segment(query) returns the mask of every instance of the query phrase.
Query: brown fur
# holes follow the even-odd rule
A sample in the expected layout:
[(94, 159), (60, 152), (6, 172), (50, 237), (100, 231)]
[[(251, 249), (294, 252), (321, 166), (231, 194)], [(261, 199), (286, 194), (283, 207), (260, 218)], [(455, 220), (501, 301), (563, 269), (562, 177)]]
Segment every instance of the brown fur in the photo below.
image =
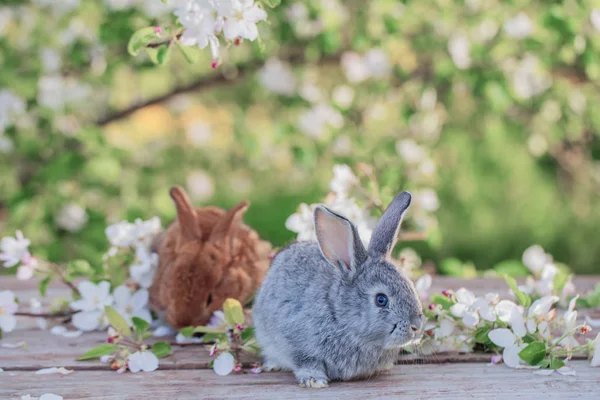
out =
[(159, 266), (150, 291), (151, 308), (175, 328), (207, 324), (214, 311), (221, 309), (225, 299), (234, 298), (243, 303), (247, 302), (260, 285), (268, 268), (271, 245), (267, 242), (260, 239), (257, 233), (242, 222), (243, 215), (250, 204), (244, 201), (227, 211), (214, 207), (193, 208), (182, 187), (173, 187), (170, 192), (177, 209), (177, 219), (155, 240), (154, 247), (159, 255)]

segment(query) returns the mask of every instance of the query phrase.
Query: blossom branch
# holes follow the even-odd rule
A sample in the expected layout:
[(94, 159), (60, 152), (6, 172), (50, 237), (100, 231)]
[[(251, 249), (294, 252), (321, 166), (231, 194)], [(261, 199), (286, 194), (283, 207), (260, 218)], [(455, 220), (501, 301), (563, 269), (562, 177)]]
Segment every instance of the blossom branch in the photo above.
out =
[[(236, 74), (233, 78), (224, 76), (223, 74), (213, 74), (203, 77), (198, 80), (187, 85), (175, 88), (169, 92), (144, 102), (138, 103), (100, 119), (96, 123), (97, 126), (104, 126), (110, 123), (127, 117), (139, 110), (148, 106), (164, 102), (178, 95), (185, 93), (193, 92), (204, 89), (209, 89), (218, 86), (231, 84), (240, 80), (249, 74), (259, 70), (264, 64), (264, 60), (253, 60), (248, 62), (231, 66), (231, 68), (236, 70)], [(293, 64), (299, 64), (308, 63), (304, 56), (304, 49), (300, 48), (293, 51), (286, 57), (281, 58)], [(340, 62), (342, 52), (330, 55), (326, 55), (318, 61), (318, 65), (335, 64)]]
[(14, 314), (15, 316), (28, 317), (43, 318), (47, 319), (62, 318), (68, 318), (72, 316), (72, 315), (76, 313), (72, 311), (62, 311), (64, 312), (48, 313), (44, 313), (22, 312), (17, 312)]

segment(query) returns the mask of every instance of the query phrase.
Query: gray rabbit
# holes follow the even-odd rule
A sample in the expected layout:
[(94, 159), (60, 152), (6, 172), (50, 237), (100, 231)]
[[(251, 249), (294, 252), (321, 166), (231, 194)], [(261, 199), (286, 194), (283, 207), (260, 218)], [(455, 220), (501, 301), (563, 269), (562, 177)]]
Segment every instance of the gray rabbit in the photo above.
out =
[(413, 284), (391, 260), (390, 254), (395, 244), (403, 216), (411, 201), (411, 196), (407, 191), (397, 195), (375, 227), (368, 250), (364, 248), (354, 225), (347, 219), (323, 206), (318, 206), (314, 213), (317, 242), (297, 242), (284, 249), (275, 257), (257, 296), (253, 310), (256, 338), (262, 349), (266, 369), (292, 370), (300, 386), (318, 388), (327, 387), (330, 380), (346, 380), (371, 376), (379, 371), (391, 368), (402, 346), (418, 341), (422, 337), (424, 321), (421, 302)]

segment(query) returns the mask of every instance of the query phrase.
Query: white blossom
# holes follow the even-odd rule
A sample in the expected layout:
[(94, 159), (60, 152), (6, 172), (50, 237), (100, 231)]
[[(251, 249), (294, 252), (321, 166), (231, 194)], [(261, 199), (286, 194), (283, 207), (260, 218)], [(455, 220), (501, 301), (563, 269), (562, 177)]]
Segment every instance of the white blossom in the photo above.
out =
[(88, 220), (88, 215), (84, 208), (74, 203), (68, 203), (63, 207), (55, 218), (56, 225), (70, 232), (77, 232), (81, 230)]
[(25, 99), (17, 95), (11, 89), (0, 89), (0, 138), (5, 129), (15, 124), (17, 118), (25, 113), (26, 106)]
[(479, 321), (479, 316), (477, 312), (472, 309), (472, 307), (476, 299), (476, 298), (472, 292), (464, 288), (459, 288), (456, 293), (456, 297), (457, 303), (451, 306), (450, 310), (453, 315), (462, 319), (465, 325), (472, 326), (476, 326)]
[(448, 50), (453, 61), (456, 66), (460, 69), (466, 69), (471, 66), (470, 45), (469, 39), (465, 36), (460, 34), (452, 37), (448, 44)]
[(214, 195), (215, 191), (215, 185), (213, 180), (211, 176), (206, 172), (202, 170), (197, 170), (189, 173), (186, 180), (189, 193), (192, 199), (199, 201), (207, 201)]
[(55, 111), (63, 111), (66, 107), (79, 104), (91, 96), (92, 90), (88, 84), (78, 82), (74, 77), (65, 77), (58, 75), (47, 75), (41, 77), (38, 82), (38, 93), (37, 100), (40, 106), (47, 107)]
[(151, 351), (147, 351), (138, 351), (130, 355), (129, 354), (127, 365), (129, 369), (132, 373), (136, 373), (142, 371), (146, 372), (150, 372), (154, 371), (158, 368), (159, 362), (158, 358)]
[(422, 161), (427, 157), (426, 149), (418, 144), (412, 139), (402, 139), (396, 143), (396, 150), (402, 159), (409, 164), (417, 164)]
[(596, 367), (600, 366), (600, 334), (598, 334), (595, 339), (590, 343), (592, 343), (593, 351), (592, 355), (591, 366)]
[(14, 315), (18, 309), (18, 304), (16, 303), (14, 293), (5, 289), (4, 291), (0, 291), (0, 331), (5, 333), (10, 332), (14, 330), (16, 326), (16, 319)]
[(148, 308), (149, 296), (148, 290), (142, 288), (134, 293), (125, 285), (121, 285), (114, 290), (113, 294), (115, 303), (115, 307), (128, 323), (131, 324), (131, 318), (136, 317), (140, 318), (148, 322), (152, 322), (152, 318)]
[(254, 4), (254, 0), (227, 0), (218, 2), (219, 13), (226, 18), (223, 28), (225, 38), (229, 40), (233, 40), (239, 37), (253, 41), (258, 37), (258, 30), (256, 26), (257, 23), (266, 19), (267, 15), (263, 9)]
[(137, 259), (136, 263), (130, 267), (130, 272), (131, 278), (143, 288), (149, 288), (152, 284), (155, 272), (158, 266), (158, 254), (152, 253), (144, 247), (138, 247), (136, 251)]
[(528, 53), (524, 57), (517, 65), (515, 70), (511, 78), (513, 89), (518, 96), (524, 99), (528, 99), (542, 93), (552, 85), (552, 77), (547, 71), (543, 69), (537, 57)]
[(343, 109), (347, 109), (351, 106), (355, 96), (355, 90), (351, 86), (345, 85), (340, 85), (335, 88), (332, 93), (332, 99), (335, 104), (339, 107)]
[(430, 288), (432, 283), (432, 279), (431, 275), (427, 274), (426, 274), (421, 277), (415, 282), (415, 287), (422, 300), (426, 300), (428, 297), (428, 292)]
[(3, 237), (0, 241), (0, 262), (3, 262), (3, 267), (12, 267), (16, 265), (24, 259), (28, 258), (30, 255), (28, 248), (30, 244), (30, 240), (24, 237), (21, 231), (16, 231), (16, 235), (15, 238), (11, 237)]
[(342, 164), (337, 164), (333, 166), (333, 179), (330, 181), (329, 186), (330, 190), (338, 196), (344, 198), (348, 196), (348, 193), (351, 188), (359, 183), (357, 178), (354, 174), (352, 170), (348, 165)]
[(213, 368), (216, 374), (220, 376), (225, 376), (231, 373), (235, 366), (235, 360), (233, 356), (230, 352), (223, 352), (214, 360), (213, 364)]
[(545, 265), (552, 262), (552, 256), (546, 253), (543, 248), (539, 245), (533, 245), (526, 249), (523, 254), (522, 259), (523, 264), (531, 271), (534, 276), (538, 276), (541, 272)]
[(527, 37), (531, 35), (533, 31), (533, 24), (529, 18), (525, 13), (521, 12), (511, 19), (507, 20), (504, 24), (504, 30), (508, 36), (518, 39), (522, 39)]
[(289, 64), (278, 59), (272, 56), (258, 72), (258, 79), (262, 86), (274, 93), (286, 96), (292, 96), (295, 92), (297, 83), (296, 78)]
[(344, 122), (342, 115), (336, 110), (327, 104), (323, 103), (315, 106), (301, 115), (298, 121), (298, 128), (304, 133), (314, 139), (317, 139), (323, 136), (329, 127), (337, 129), (341, 128), (343, 126)]
[(590, 18), (591, 22), (594, 28), (598, 31), (600, 31), (600, 10), (599, 10), (595, 8), (591, 11)]
[(489, 339), (496, 345), (504, 348), (502, 357), (505, 364), (506, 365), (511, 368), (521, 368), (526, 364), (519, 356), (520, 351), (528, 345), (522, 342), (522, 336), (506, 328), (498, 328), (489, 332), (488, 335)]
[(104, 311), (104, 307), (112, 305), (114, 299), (110, 292), (110, 283), (106, 281), (102, 281), (96, 285), (88, 281), (83, 281), (78, 286), (78, 290), (81, 295), (81, 299), (71, 302), (70, 307), (74, 310), (79, 312), (73, 315), (72, 322), (75, 327), (83, 331), (92, 331), (102, 327), (106, 326)]

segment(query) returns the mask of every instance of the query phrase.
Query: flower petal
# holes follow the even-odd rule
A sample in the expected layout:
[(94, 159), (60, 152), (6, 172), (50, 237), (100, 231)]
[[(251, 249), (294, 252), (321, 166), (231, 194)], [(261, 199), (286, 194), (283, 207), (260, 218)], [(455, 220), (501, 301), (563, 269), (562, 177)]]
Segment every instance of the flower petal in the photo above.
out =
[(72, 320), (72, 324), (78, 329), (84, 331), (92, 331), (96, 329), (100, 326), (100, 320), (103, 314), (103, 311), (82, 311), (73, 315)]
[(85, 282), (81, 282), (78, 286), (78, 290), (82, 297), (82, 299), (92, 299), (96, 296), (98, 295), (98, 287), (91, 282), (89, 281), (83, 281)]
[(243, 19), (248, 22), (251, 23), (255, 24), (260, 21), (264, 20), (267, 18), (267, 14), (264, 10), (257, 6), (254, 6), (245, 10), (243, 13)]
[(475, 312), (473, 312), (469, 311), (464, 314), (463, 319), (463, 323), (468, 326), (476, 326), (479, 322), (479, 315)]
[(213, 364), (213, 368), (216, 374), (221, 376), (225, 376), (229, 374), (233, 371), (235, 365), (235, 361), (234, 357), (231, 353), (227, 352), (223, 352), (215, 359)]
[(129, 304), (132, 297), (130, 289), (126, 285), (121, 285), (114, 290), (113, 295), (116, 308), (126, 308)]
[(495, 344), (501, 347), (507, 348), (514, 345), (516, 340), (516, 337), (511, 330), (504, 328), (499, 328), (491, 331), (488, 334), (489, 339)]
[(576, 376), (576, 371), (570, 367), (564, 366), (560, 368), (557, 371), (559, 374), (567, 376)]
[(14, 330), (16, 326), (16, 318), (12, 315), (0, 315), (0, 330), (6, 333), (10, 332)]
[(145, 308), (148, 304), (149, 298), (149, 294), (148, 290), (144, 289), (140, 289), (136, 292), (135, 292), (131, 298), (131, 304), (133, 309), (136, 310)]
[(476, 298), (472, 292), (464, 288), (461, 288), (456, 291), (456, 298), (459, 303), (465, 304), (469, 306), (472, 305)]
[(511, 368), (519, 368), (521, 365), (521, 360), (519, 354), (522, 349), (526, 347), (526, 344), (518, 345), (514, 344), (514, 345), (505, 348), (503, 352), (503, 358), (504, 364)]
[(513, 302), (508, 300), (502, 300), (497, 304), (495, 308), (499, 319), (504, 322), (509, 322), (512, 310), (518, 306)]
[(456, 303), (450, 307), (450, 310), (453, 315), (457, 317), (461, 317), (467, 312), (468, 308), (468, 306), (464, 304), (460, 303)]

